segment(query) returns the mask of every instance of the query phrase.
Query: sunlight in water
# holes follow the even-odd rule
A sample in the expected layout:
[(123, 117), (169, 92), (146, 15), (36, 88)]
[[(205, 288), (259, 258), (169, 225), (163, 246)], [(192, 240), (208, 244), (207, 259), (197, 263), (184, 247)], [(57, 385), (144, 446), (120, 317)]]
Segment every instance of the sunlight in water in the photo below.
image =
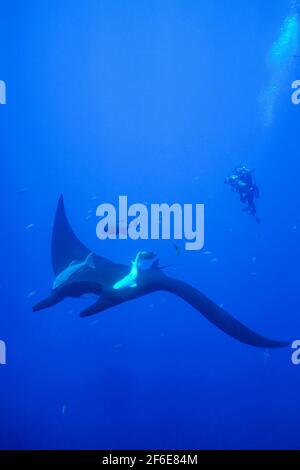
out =
[(275, 108), (278, 97), (294, 61), (294, 56), (298, 53), (299, 39), (299, 18), (297, 13), (289, 16), (285, 19), (277, 40), (275, 42), (270, 52), (268, 59), (268, 64), (271, 70), (271, 75), (269, 83), (262, 96), (263, 106), (263, 112), (264, 122), (267, 126), (273, 122)]
[(298, 15), (288, 16), (285, 20), (279, 36), (277, 40), (272, 47), (269, 59), (269, 62), (272, 67), (286, 67), (293, 58), (297, 52), (298, 44), (298, 38), (299, 30)]

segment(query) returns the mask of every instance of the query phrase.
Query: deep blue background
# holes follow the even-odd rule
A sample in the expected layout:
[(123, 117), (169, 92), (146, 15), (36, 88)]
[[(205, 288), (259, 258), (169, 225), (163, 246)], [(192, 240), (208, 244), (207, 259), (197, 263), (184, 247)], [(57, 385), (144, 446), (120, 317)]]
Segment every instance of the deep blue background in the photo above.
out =
[[(114, 260), (129, 263), (140, 246), (159, 252), (163, 263), (179, 263), (168, 273), (189, 281), (252, 328), (275, 339), (300, 339), (299, 242), (300, 219), (299, 150), (300, 109), (290, 103), (290, 82), (300, 78), (300, 64), (294, 63), (280, 92), (273, 123), (267, 127), (262, 121), (259, 97), (271, 78), (265, 60), (291, 7), (287, 0), (250, 1), (110, 0), (67, 1), (54, 0), (42, 2), (5, 2), (0, 13), (0, 78), (7, 82), (7, 106), (0, 106), (1, 158), (1, 190), (0, 337), (7, 342), (7, 365), (0, 368), (0, 448), (170, 448), (299, 448), (299, 419), (300, 366), (291, 365), (291, 350), (266, 351), (244, 346), (216, 329), (189, 306), (170, 294), (158, 293), (85, 320), (77, 315), (92, 300), (68, 300), (50, 310), (32, 313), (31, 305), (48, 294), (53, 281), (50, 260), (51, 229), (58, 195), (64, 193), (67, 211), (75, 231), (90, 248)], [(171, 242), (100, 241), (96, 239), (94, 210), (100, 202), (116, 202), (118, 194), (127, 194), (130, 202), (206, 203), (205, 249), (213, 254), (183, 251), (177, 256)], [(259, 202), (261, 226), (242, 211), (238, 199), (223, 183), (224, 177), (240, 162), (255, 168), (261, 195)], [(91, 208), (94, 217), (85, 220)]]

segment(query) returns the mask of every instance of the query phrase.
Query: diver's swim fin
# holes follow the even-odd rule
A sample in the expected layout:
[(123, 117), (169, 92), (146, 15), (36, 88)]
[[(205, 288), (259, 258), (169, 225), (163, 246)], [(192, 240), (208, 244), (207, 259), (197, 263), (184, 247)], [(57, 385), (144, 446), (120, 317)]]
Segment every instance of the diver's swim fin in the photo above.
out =
[(256, 333), (244, 325), (192, 286), (182, 281), (166, 277), (163, 289), (175, 294), (179, 296), (207, 318), (211, 322), (225, 333), (238, 340), (249, 345), (265, 348), (274, 348), (285, 347), (289, 345), (289, 342), (277, 341), (269, 339)]

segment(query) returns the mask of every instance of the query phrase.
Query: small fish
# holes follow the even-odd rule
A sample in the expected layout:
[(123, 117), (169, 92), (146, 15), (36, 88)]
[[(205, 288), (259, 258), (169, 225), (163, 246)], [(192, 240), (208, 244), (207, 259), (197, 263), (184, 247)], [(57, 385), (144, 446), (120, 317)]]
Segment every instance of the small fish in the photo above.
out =
[(139, 221), (135, 220), (131, 222), (126, 225), (125, 221), (121, 220), (120, 223), (118, 222), (114, 225), (108, 227), (108, 225), (105, 225), (104, 229), (103, 229), (106, 234), (119, 236), (117, 235), (121, 234), (125, 234), (124, 235), (128, 234), (131, 228), (133, 228), (138, 225)]
[(88, 220), (92, 219), (93, 216), (90, 214), (86, 216), (85, 220)]
[(35, 291), (31, 291), (27, 296), (28, 299), (36, 295), (38, 293)]
[(256, 257), (252, 257), (252, 262), (256, 262), (257, 258)]
[(66, 405), (63, 405), (62, 408), (62, 414), (65, 414), (67, 408)]
[(97, 196), (93, 195), (95, 196), (91, 196), (90, 195), (89, 200), (93, 201), (91, 200), (97, 200)]
[(17, 194), (21, 195), (26, 193), (27, 191), (28, 193), (28, 188), (24, 187), (25, 188), (20, 188), (17, 192)]
[(212, 252), (210, 251), (204, 251), (203, 254), (206, 255), (212, 255)]
[(221, 303), (220, 302), (219, 307), (223, 309), (224, 305), (225, 304)]
[(114, 226), (110, 227), (109, 228), (107, 224), (104, 228), (104, 232), (110, 235), (116, 235), (116, 236), (120, 234), (127, 234), (128, 229), (128, 225), (121, 225), (118, 223)]
[(216, 258), (213, 258), (209, 261), (212, 263), (214, 263), (218, 261), (218, 258), (214, 257)]
[(180, 253), (180, 249), (178, 245), (176, 244), (173, 245), (173, 246), (175, 250), (177, 255), (181, 254)]
[(34, 224), (32, 223), (30, 224), (28, 224), (25, 228), (26, 230), (30, 229), (34, 227)]

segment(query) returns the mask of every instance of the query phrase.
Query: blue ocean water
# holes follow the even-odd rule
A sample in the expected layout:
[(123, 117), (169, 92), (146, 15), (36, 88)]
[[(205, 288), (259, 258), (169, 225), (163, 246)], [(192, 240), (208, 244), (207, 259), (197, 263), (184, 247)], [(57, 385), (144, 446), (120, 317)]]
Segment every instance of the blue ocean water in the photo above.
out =
[[(0, 339), (7, 343), (7, 364), (0, 367), (0, 449), (299, 449), (299, 411), (300, 367), (291, 363), (291, 349), (265, 350), (244, 345), (224, 334), (182, 300), (161, 291), (84, 320), (77, 314), (92, 302), (88, 299), (69, 299), (51, 309), (32, 313), (32, 305), (47, 295), (53, 283), (50, 254), (52, 224), (59, 195), (63, 192), (70, 223), (81, 240), (95, 252), (118, 262), (129, 263), (140, 248), (157, 252), (163, 264), (176, 263), (167, 273), (191, 283), (250, 327), (274, 339), (300, 340), (299, 241), (300, 220), (299, 149), (300, 108), (291, 104), (291, 83), (300, 77), (300, 60), (289, 56), (294, 49), (285, 47), (281, 61), (285, 73), (273, 73), (267, 61), (287, 17), (296, 13), (288, 0), (242, 2), (159, 0), (91, 0), (87, 2), (54, 0), (50, 2), (6, 2), (0, 9), (0, 79), (7, 83), (7, 105), (0, 106), (1, 132), (1, 190)], [(127, 194), (130, 202), (205, 203), (205, 248), (199, 252), (185, 251), (181, 242), (178, 256), (171, 241), (99, 241), (95, 235), (97, 205), (103, 202), (115, 203), (119, 195)], [(243, 211), (237, 196), (222, 182), (236, 164), (245, 164), (254, 169), (261, 196), (258, 202), (261, 225)], [(271, 101), (260, 100), (269, 85), (274, 92)], [(265, 120), (263, 107), (272, 104), (272, 119)]]

